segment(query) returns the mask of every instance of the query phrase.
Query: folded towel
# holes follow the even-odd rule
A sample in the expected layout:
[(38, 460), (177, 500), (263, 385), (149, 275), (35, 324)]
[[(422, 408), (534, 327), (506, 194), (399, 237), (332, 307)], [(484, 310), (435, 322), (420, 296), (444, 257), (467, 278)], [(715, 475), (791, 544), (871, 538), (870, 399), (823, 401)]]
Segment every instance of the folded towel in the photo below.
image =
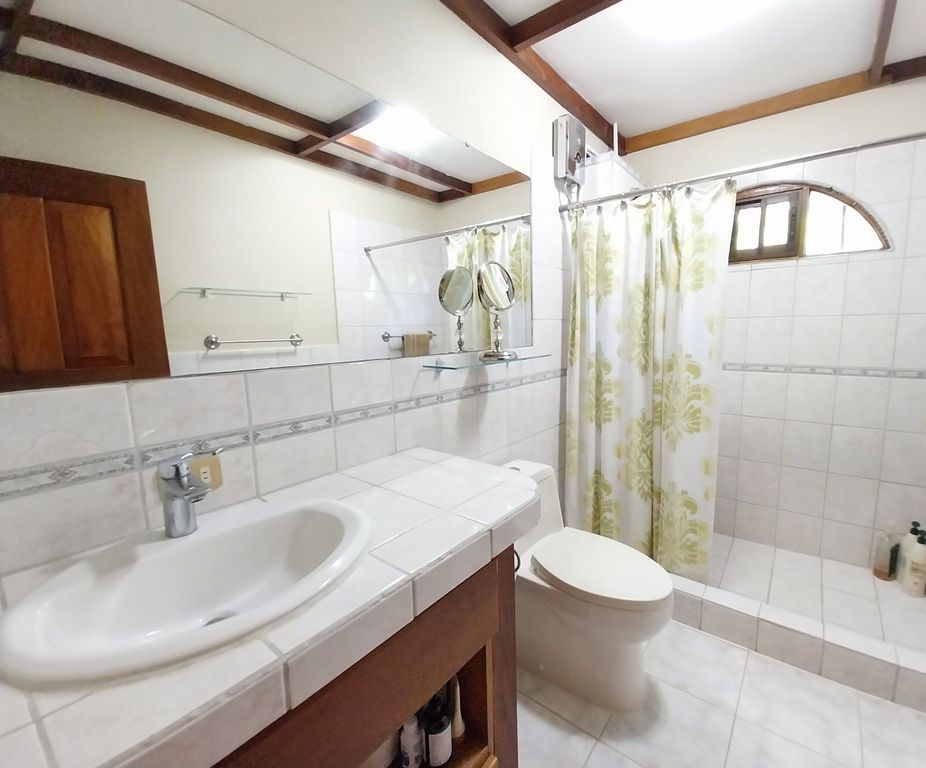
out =
[(403, 356), (418, 356), (430, 354), (430, 334), (426, 332), (422, 333), (407, 333), (403, 335)]

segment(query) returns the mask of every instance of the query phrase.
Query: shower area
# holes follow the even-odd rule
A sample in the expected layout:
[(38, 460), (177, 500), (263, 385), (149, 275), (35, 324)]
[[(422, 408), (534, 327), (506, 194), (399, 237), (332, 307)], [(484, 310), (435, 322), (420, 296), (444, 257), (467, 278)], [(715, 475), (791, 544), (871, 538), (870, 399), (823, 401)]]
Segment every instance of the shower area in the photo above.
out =
[[(926, 598), (907, 595), (898, 582), (876, 579), (872, 573), (873, 552), (885, 534), (901, 537), (914, 521), (926, 520), (926, 137), (917, 137), (831, 153), (658, 190), (611, 195), (561, 206), (575, 267), (575, 286), (567, 345), (566, 522), (619, 539), (648, 553), (675, 575), (676, 619), (883, 697), (926, 707)], [(829, 664), (823, 646), (845, 649), (852, 663)]]

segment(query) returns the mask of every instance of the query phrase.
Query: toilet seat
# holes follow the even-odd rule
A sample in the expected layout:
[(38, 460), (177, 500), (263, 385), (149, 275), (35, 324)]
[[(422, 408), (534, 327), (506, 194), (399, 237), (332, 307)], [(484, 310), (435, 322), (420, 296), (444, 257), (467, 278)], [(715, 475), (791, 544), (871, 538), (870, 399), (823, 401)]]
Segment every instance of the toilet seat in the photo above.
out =
[(577, 529), (567, 527), (544, 538), (531, 548), (531, 569), (543, 580), (581, 601), (624, 610), (641, 611), (656, 609), (672, 599), (673, 585), (668, 573), (656, 562), (638, 551), (618, 541)]

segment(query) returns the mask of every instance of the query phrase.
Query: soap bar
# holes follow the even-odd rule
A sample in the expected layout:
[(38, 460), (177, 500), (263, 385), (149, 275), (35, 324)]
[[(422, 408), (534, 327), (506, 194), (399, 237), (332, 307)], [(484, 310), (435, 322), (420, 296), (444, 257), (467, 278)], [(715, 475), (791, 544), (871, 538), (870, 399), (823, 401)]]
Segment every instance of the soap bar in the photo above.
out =
[(212, 454), (198, 457), (191, 461), (189, 466), (191, 474), (213, 490), (216, 490), (222, 486), (223, 481), (221, 461), (218, 455)]

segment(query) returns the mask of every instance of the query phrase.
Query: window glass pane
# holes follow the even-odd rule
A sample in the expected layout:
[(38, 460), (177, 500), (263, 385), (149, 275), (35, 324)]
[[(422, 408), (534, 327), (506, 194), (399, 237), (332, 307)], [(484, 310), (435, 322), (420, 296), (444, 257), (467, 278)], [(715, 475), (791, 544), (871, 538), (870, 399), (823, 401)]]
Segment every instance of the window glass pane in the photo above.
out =
[(737, 227), (736, 250), (752, 250), (758, 248), (759, 238), (759, 230), (761, 214), (760, 206), (740, 207), (737, 212)]
[(843, 249), (843, 216), (847, 206), (835, 198), (816, 192), (811, 192), (809, 196), (805, 238), (805, 254), (814, 255), (840, 253)]
[(845, 231), (844, 248), (845, 252), (876, 250), (881, 250), (883, 246), (877, 233), (859, 212), (845, 205)]
[(785, 245), (788, 241), (791, 202), (787, 200), (766, 205), (763, 239), (763, 246), (772, 246)]

